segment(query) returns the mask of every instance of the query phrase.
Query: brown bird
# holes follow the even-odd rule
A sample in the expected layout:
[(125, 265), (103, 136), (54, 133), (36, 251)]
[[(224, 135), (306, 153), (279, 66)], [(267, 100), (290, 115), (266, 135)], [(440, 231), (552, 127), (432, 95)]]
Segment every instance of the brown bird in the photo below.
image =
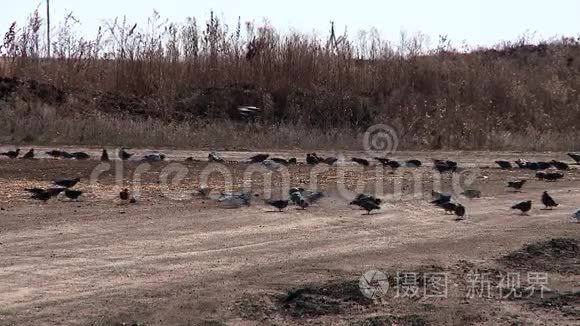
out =
[(124, 201), (130, 200), (129, 199), (129, 190), (127, 189), (125, 189), (119, 193), (119, 198)]
[(511, 207), (512, 209), (516, 209), (520, 210), (522, 215), (526, 215), (526, 213), (530, 211), (532, 207), (532, 201), (530, 200), (522, 202), (521, 202)]
[(82, 191), (66, 189), (64, 192), (65, 196), (70, 199), (73, 200), (77, 200), (83, 193)]
[(15, 149), (17, 150), (11, 151), (0, 153), (0, 155), (5, 156), (11, 159), (13, 159), (17, 158), (20, 152), (20, 150), (19, 148)]
[(103, 161), (108, 161), (110, 160), (109, 157), (108, 153), (106, 149), (103, 149), (102, 152), (100, 160)]
[(34, 150), (32, 147), (25, 155), (20, 158), (22, 159), (34, 159)]
[(523, 179), (521, 180), (513, 181), (509, 181), (507, 186), (510, 188), (515, 189), (513, 190), (517, 192), (521, 191), (521, 189), (526, 182), (528, 180)]

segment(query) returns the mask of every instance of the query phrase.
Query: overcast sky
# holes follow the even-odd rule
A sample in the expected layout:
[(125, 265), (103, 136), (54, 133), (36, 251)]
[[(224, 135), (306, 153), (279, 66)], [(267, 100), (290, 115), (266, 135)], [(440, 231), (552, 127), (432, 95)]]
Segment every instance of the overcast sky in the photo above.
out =
[[(165, 18), (175, 22), (184, 21), (189, 15), (205, 21), (212, 10), (231, 25), (235, 24), (239, 15), (243, 22), (253, 20), (259, 23), (265, 18), (280, 30), (292, 29), (309, 33), (316, 31), (322, 36), (327, 36), (330, 21), (334, 20), (340, 33), (347, 25), (350, 36), (355, 36), (359, 30), (367, 30), (371, 27), (377, 28), (384, 38), (397, 42), (402, 29), (412, 34), (419, 31), (430, 37), (432, 43), (436, 43), (439, 35), (448, 35), (456, 46), (465, 41), (471, 45), (492, 45), (504, 40), (513, 40), (525, 34), (533, 36), (538, 40), (560, 35), (580, 36), (580, 1), (570, 0), (404, 0), (393, 1), (381, 0), (334, 1), (326, 0), (297, 0), (285, 1), (261, 0), (50, 0), (53, 21), (58, 21), (70, 10), (82, 24), (78, 29), (92, 37), (104, 19), (126, 15), (129, 21), (142, 25), (155, 9)], [(3, 6), (0, 16), (0, 28), (2, 35), (12, 21), (24, 22), (28, 14), (40, 5), (41, 13), (45, 14), (44, 0), (19, 0)]]

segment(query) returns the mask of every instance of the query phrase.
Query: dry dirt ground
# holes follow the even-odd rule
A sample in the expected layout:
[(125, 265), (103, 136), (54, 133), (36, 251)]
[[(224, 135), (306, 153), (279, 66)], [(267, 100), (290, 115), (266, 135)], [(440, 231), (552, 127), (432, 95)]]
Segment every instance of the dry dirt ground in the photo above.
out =
[[(345, 162), (316, 173), (317, 187), (328, 195), (319, 203), (301, 211), (291, 206), (280, 214), (265, 206), (262, 198), (270, 187), (262, 185), (260, 172), (250, 176), (255, 197), (251, 206), (238, 209), (222, 209), (213, 200), (191, 195), (208, 163), (204, 162), (207, 152), (164, 151), (171, 162), (154, 163), (141, 176), (139, 202), (133, 205), (120, 203), (115, 195), (125, 186), (132, 188), (137, 182), (131, 179), (140, 162), (127, 162), (122, 166), (123, 183), (116, 182), (113, 171), (105, 172), (94, 182), (88, 182), (99, 161), (54, 160), (43, 157), (33, 161), (0, 159), (0, 325), (14, 325), (366, 325), (576, 325), (580, 324), (580, 272), (579, 257), (580, 225), (570, 217), (580, 206), (580, 168), (574, 165), (560, 182), (543, 182), (533, 179), (533, 172), (518, 170), (503, 171), (491, 166), (496, 158), (566, 159), (565, 153), (537, 153), (403, 152), (393, 156), (402, 159), (435, 157), (457, 159), (467, 172), (457, 178), (474, 180), (471, 186), (482, 190), (482, 198), (470, 200), (454, 193), (467, 208), (467, 218), (461, 222), (428, 203), (432, 187), (452, 192), (452, 175), (445, 175), (435, 183), (431, 166), (398, 171), (372, 167), (363, 169)], [(77, 187), (87, 193), (78, 203), (55, 198), (44, 204), (28, 199), (22, 188), (48, 185), (51, 179), (67, 176), (83, 179)], [(379, 184), (385, 189), (379, 195), (387, 199), (381, 210), (368, 215), (349, 205), (342, 185), (354, 191), (357, 185), (372, 194)], [(389, 291), (371, 300), (359, 291), (360, 277), (369, 270), (379, 270), (388, 276)], [(242, 186), (248, 164), (242, 163), (251, 153), (223, 153), (235, 189)], [(528, 272), (547, 273), (548, 281), (542, 298), (538, 292), (519, 298), (504, 292), (510, 289), (526, 294)], [(428, 273), (444, 274), (448, 281), (446, 298), (426, 296)], [(303, 163), (289, 167), (291, 185), (311, 187), (313, 168)], [(181, 182), (163, 183), (168, 166), (192, 155), (200, 162), (179, 163), (188, 170)], [(490, 294), (468, 296), (474, 286), (469, 277), (482, 273), (489, 274)], [(535, 200), (530, 216), (521, 216), (508, 208), (525, 198)], [(555, 210), (542, 210), (538, 199), (545, 189), (561, 204)], [(517, 178), (530, 179), (520, 194), (507, 192), (505, 182)], [(417, 272), (418, 281), (408, 285), (396, 280), (397, 272)], [(500, 280), (509, 273), (521, 276), (521, 283), (502, 287)], [(213, 177), (207, 184), (218, 189), (227, 188), (220, 177)], [(418, 295), (396, 296), (397, 290), (408, 289), (418, 287)], [(278, 151), (279, 156), (297, 156), (303, 162), (303, 153)], [(273, 194), (279, 193), (277, 172), (273, 172)], [(402, 189), (402, 199), (387, 196), (396, 189)], [(100, 149), (85, 149), (96, 156)]]

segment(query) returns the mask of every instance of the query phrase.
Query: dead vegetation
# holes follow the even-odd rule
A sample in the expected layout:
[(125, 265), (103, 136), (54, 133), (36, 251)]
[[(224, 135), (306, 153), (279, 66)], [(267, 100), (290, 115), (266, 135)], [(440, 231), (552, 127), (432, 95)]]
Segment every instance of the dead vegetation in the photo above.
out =
[[(387, 123), (397, 128), (403, 148), (520, 149), (575, 149), (580, 116), (578, 91), (580, 87), (578, 78), (580, 46), (577, 38), (564, 38), (537, 43), (524, 38), (489, 49), (460, 49), (443, 36), (435, 47), (430, 47), (422, 35), (403, 35), (398, 45), (381, 38), (375, 30), (362, 33), (359, 39), (337, 33), (333, 24), (329, 33), (322, 37), (296, 33), (282, 34), (267, 24), (241, 23), (230, 27), (212, 13), (205, 23), (192, 18), (182, 23), (169, 23), (155, 12), (147, 26), (138, 26), (123, 19), (112, 19), (103, 24), (92, 38), (79, 35), (76, 29), (78, 23), (70, 13), (53, 32), (52, 59), (44, 58), (48, 45), (43, 42), (44, 20), (35, 11), (22, 26), (15, 23), (9, 27), (0, 46), (0, 75), (11, 78), (0, 81), (0, 98), (8, 101), (2, 107), (3, 122), (12, 125), (12, 142), (26, 142), (31, 140), (15, 131), (34, 122), (17, 115), (22, 110), (21, 99), (30, 110), (40, 110), (48, 104), (55, 113), (44, 121), (50, 125), (54, 119), (63, 120), (67, 128), (58, 127), (64, 135), (89, 113), (92, 120), (82, 137), (72, 133), (63, 140), (54, 130), (43, 130), (44, 141), (78, 143), (140, 143), (145, 129), (160, 138), (156, 143), (171, 143), (182, 132), (186, 138), (204, 139), (208, 146), (227, 147), (229, 139), (210, 141), (222, 124), (228, 133), (242, 139), (261, 129), (260, 139), (285, 147), (312, 146), (304, 138), (323, 138), (315, 147), (324, 147), (343, 142), (340, 135), (356, 136), (375, 123)], [(253, 105), (263, 108), (254, 130), (242, 123), (237, 125), (235, 108), (240, 105)], [(106, 125), (115, 120), (141, 131), (115, 139), (108, 134)], [(198, 145), (177, 139), (178, 146)], [(280, 142), (276, 136), (281, 133), (290, 140)], [(360, 148), (356, 141), (343, 147)]]

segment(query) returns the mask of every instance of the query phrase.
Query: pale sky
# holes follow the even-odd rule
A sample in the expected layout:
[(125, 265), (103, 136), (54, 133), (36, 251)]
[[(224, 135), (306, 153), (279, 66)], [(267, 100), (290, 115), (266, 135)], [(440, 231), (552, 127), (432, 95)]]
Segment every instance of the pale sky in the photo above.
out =
[[(329, 21), (335, 21), (339, 35), (347, 25), (350, 37), (356, 36), (359, 30), (367, 30), (371, 27), (376, 27), (383, 37), (397, 43), (402, 29), (410, 34), (421, 32), (430, 37), (432, 43), (437, 43), (438, 35), (448, 35), (455, 45), (459, 45), (464, 41), (471, 45), (492, 45), (504, 40), (514, 40), (525, 34), (532, 36), (537, 40), (563, 35), (580, 37), (580, 1), (570, 0), (402, 0), (395, 1), (379, 0), (335, 1), (327, 0), (297, 0), (285, 1), (263, 0), (101, 0), (50, 0), (54, 27), (68, 10), (82, 23), (78, 30), (92, 37), (104, 19), (127, 16), (128, 21), (142, 26), (155, 9), (164, 17), (174, 22), (183, 22), (187, 16), (197, 17), (200, 22), (206, 21), (212, 9), (233, 28), (239, 15), (242, 21), (262, 22), (265, 17), (273, 26), (281, 30), (292, 29), (308, 33), (315, 31), (325, 38), (328, 34)], [(0, 17), (0, 33), (4, 34), (12, 20), (22, 24), (30, 13), (41, 3), (41, 14), (45, 14), (44, 0), (19, 0), (3, 5)]]

